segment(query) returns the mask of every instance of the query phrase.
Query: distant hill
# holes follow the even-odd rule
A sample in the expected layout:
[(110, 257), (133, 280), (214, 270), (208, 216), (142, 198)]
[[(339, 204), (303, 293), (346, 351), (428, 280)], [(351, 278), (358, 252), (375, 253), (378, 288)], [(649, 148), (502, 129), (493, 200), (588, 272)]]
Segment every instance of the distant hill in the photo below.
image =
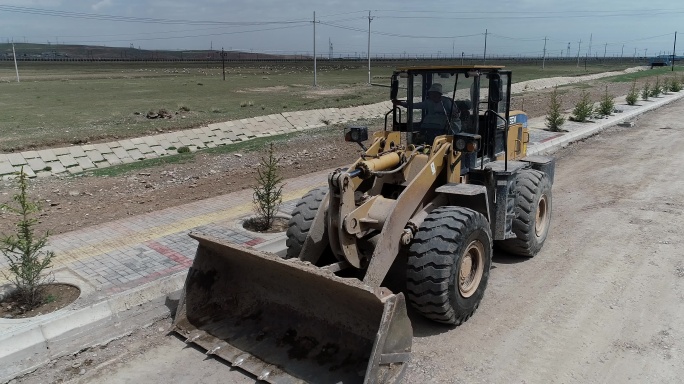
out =
[[(183, 60), (219, 60), (221, 56), (221, 51), (211, 50), (184, 50), (180, 51), (160, 50), (144, 50), (136, 48), (78, 45), (14, 43), (18, 60), (62, 60), (66, 59), (91, 60)], [(295, 58), (290, 56), (284, 56), (259, 53), (254, 53), (235, 51), (225, 51), (226, 60), (272, 59)], [(0, 59), (12, 59), (12, 44), (0, 43)]]

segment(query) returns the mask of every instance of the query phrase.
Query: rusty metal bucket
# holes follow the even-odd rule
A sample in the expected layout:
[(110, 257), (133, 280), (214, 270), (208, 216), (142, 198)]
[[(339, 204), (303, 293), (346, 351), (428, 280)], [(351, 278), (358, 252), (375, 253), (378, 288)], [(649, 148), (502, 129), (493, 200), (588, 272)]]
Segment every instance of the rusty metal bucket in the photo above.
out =
[(392, 293), (384, 288), (374, 289), (355, 279), (343, 278), (299, 260), (284, 260), (274, 255), (256, 251), (207, 237), (192, 234), (200, 243), (192, 266), (189, 271), (174, 323), (174, 330), (207, 351), (208, 355), (216, 355), (265, 381), (273, 383), (392, 383), (401, 381), (408, 364), (412, 341), (412, 330), (403, 295)]

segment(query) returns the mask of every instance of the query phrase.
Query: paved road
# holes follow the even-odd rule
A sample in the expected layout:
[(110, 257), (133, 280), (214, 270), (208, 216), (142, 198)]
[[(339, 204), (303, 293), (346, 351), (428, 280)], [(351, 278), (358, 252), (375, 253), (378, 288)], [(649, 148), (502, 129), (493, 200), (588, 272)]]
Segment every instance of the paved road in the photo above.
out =
[[(533, 383), (604, 382), (679, 383), (684, 373), (684, 251), (681, 234), (684, 230), (684, 137), (684, 100), (643, 116), (634, 128), (613, 128), (598, 136), (567, 148), (560, 153), (553, 193), (554, 214), (550, 235), (543, 250), (534, 259), (522, 259), (496, 253), (488, 288), (480, 308), (466, 324), (457, 328), (438, 326), (411, 313), (414, 329), (414, 354), (407, 381), (413, 383), (465, 383), (482, 382)], [(166, 383), (170, 382), (239, 383), (255, 382), (253, 378), (185, 346), (180, 339), (160, 333), (143, 340), (131, 340), (128, 352), (100, 366), (90, 366), (81, 381), (112, 383)], [(40, 375), (25, 380), (41, 380)]]

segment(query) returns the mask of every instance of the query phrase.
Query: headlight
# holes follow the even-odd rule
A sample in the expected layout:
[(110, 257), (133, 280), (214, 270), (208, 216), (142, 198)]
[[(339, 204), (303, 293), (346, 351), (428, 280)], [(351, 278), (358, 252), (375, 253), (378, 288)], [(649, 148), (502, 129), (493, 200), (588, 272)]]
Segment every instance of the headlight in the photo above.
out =
[(461, 151), (462, 151), (466, 148), (466, 144), (465, 140), (461, 139), (457, 139), (455, 145), (456, 150)]

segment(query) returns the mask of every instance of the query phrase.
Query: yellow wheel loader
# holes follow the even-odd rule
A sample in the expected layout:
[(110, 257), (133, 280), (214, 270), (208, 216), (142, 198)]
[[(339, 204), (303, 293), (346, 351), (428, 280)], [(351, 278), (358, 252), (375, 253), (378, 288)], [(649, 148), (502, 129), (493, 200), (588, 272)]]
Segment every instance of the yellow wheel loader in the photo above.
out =
[(541, 248), (548, 232), (552, 208), (553, 158), (525, 155), (529, 137), (526, 114), (510, 110), (511, 72), (497, 66), (402, 67), (393, 73), (390, 90), (393, 107), (385, 116), (385, 130), (374, 133), (368, 148), (362, 143), (369, 138), (367, 127), (349, 127), (344, 138), (363, 147), (363, 155), (354, 163), (329, 174), (327, 187), (313, 190), (296, 203), (287, 233), (287, 256), (282, 258), (193, 233), (199, 244), (174, 321), (175, 331), (208, 351), (270, 383), (400, 383), (410, 360), (413, 331), (407, 313), (406, 299), (416, 312), (439, 323), (457, 325), (469, 319), (480, 303), (486, 289), (494, 246), (515, 254), (532, 258)]

